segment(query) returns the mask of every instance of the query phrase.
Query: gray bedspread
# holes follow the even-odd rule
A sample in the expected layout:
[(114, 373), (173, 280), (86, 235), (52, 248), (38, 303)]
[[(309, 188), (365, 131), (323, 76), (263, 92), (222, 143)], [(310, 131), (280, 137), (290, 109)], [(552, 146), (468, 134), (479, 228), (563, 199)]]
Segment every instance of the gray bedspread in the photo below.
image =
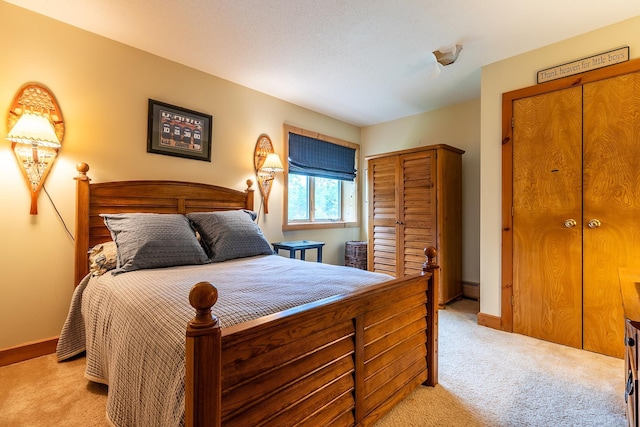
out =
[(92, 381), (108, 384), (107, 418), (116, 426), (176, 426), (184, 423), (184, 380), (185, 334), (187, 322), (193, 318), (195, 312), (188, 302), (189, 289), (196, 283), (205, 280), (215, 285), (219, 292), (219, 299), (213, 309), (223, 328), (327, 297), (346, 293), (373, 284), (391, 280), (390, 276), (351, 268), (289, 259), (275, 255), (268, 255), (203, 265), (136, 271), (113, 276), (109, 273), (96, 277), (86, 277), (75, 290), (68, 315), (58, 343), (57, 356), (60, 362), (86, 350), (87, 364), (85, 376)]

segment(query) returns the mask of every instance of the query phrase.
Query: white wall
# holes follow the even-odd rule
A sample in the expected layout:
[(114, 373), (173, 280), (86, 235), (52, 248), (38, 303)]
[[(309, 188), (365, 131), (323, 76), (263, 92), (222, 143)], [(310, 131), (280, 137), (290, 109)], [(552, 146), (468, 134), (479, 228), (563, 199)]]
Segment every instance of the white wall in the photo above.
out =
[(640, 57), (640, 16), (616, 24), (533, 51), (482, 67), (481, 88), (481, 148), (480, 177), (482, 185), (480, 191), (480, 283), (480, 309), (483, 313), (495, 316), (501, 316), (501, 184), (502, 93), (530, 86), (535, 85), (537, 71), (623, 46), (629, 46), (631, 59)]

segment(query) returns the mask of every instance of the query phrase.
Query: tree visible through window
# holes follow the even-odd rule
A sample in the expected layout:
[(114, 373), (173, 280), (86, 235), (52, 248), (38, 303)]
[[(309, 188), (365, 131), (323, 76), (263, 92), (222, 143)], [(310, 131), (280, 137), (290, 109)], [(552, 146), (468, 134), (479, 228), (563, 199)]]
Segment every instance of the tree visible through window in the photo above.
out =
[(357, 226), (357, 182), (355, 178), (359, 145), (329, 137), (313, 134), (314, 137), (305, 136), (311, 132), (285, 126), (285, 130), (288, 158), (286, 188), (286, 217), (283, 229)]
[(288, 215), (290, 221), (307, 221), (310, 219), (309, 210), (309, 180), (306, 176), (290, 174), (288, 177)]
[(342, 219), (341, 212), (341, 188), (340, 181), (335, 179), (319, 178), (314, 178), (314, 219), (319, 220), (338, 221)]

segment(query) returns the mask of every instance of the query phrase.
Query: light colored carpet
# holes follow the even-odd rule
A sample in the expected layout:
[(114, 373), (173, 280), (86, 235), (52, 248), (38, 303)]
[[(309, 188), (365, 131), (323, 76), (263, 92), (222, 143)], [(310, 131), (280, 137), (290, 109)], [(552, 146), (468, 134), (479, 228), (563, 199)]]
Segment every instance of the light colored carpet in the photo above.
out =
[(84, 379), (85, 357), (79, 357), (64, 363), (57, 363), (54, 354), (41, 357), (0, 368), (0, 426), (13, 427), (57, 426), (74, 427), (97, 427), (108, 426), (106, 419), (106, 405), (107, 387)]
[(375, 427), (444, 426), (452, 427), (495, 426), (592, 426), (613, 427), (626, 425), (624, 395), (625, 376), (623, 360), (555, 344), (516, 334), (503, 332), (477, 325), (478, 302), (461, 300), (440, 311), (439, 334), (439, 384), (434, 388), (421, 386), (379, 422)]
[[(440, 384), (435, 387), (420, 387), (377, 423), (375, 427), (482, 426), (626, 426), (624, 411), (624, 364), (621, 360), (478, 326), (476, 322), (477, 302), (462, 299), (440, 312)], [(106, 426), (105, 411), (107, 387), (86, 381), (83, 376), (85, 361), (83, 357), (64, 363), (56, 363), (54, 355), (50, 355), (0, 368), (0, 426)]]

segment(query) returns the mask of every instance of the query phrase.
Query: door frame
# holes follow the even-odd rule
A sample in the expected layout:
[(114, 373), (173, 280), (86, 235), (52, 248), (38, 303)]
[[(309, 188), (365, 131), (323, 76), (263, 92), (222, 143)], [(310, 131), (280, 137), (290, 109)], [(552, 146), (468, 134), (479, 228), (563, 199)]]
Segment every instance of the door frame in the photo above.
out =
[(501, 286), (501, 308), (500, 329), (509, 332), (513, 332), (513, 209), (513, 131), (512, 125), (513, 109), (513, 102), (519, 99), (529, 97), (582, 85), (600, 80), (640, 71), (640, 58), (630, 61), (540, 84), (508, 92), (503, 93), (502, 98), (502, 205), (501, 211), (502, 219)]

